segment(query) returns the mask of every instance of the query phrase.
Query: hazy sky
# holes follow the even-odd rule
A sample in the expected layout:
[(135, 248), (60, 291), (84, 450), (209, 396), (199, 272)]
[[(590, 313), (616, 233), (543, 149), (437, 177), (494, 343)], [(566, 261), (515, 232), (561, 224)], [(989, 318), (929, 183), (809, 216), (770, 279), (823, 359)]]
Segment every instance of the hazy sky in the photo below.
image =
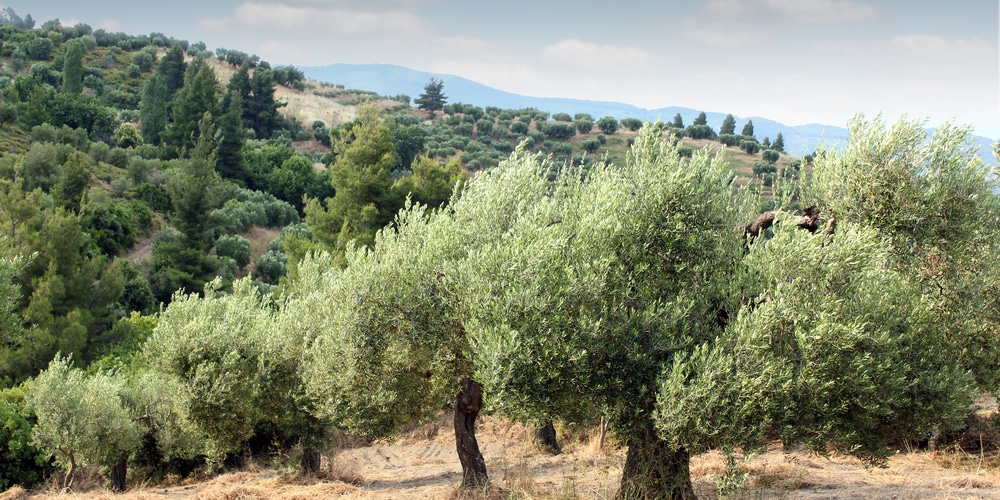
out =
[(619, 101), (651, 109), (675, 105), (742, 116), (764, 116), (792, 125), (819, 123), (843, 126), (854, 113), (928, 119), (932, 126), (949, 119), (974, 125), (980, 135), (1000, 139), (1000, 13), (997, 0), (800, 0), (574, 1), (341, 0), (79, 1), (26, 0), (7, 3), (21, 16), (30, 13), (38, 23), (58, 17), (64, 24), (87, 23), (93, 27), (135, 34), (154, 32), (256, 54), (273, 64), (392, 63), (420, 70), (458, 75), (507, 91), (534, 96)]

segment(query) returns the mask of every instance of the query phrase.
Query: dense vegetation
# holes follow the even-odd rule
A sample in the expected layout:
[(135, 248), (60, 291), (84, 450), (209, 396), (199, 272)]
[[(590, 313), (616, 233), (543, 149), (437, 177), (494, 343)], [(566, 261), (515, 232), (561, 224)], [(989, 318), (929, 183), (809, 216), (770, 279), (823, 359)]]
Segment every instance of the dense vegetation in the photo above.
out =
[[(32, 484), (61, 469), (69, 487), (79, 466), (105, 466), (113, 489), (124, 490), (127, 478), (151, 479), (238, 464), (250, 453), (277, 453), (314, 471), (334, 429), (378, 438), (453, 408), (464, 487), (481, 488), (489, 479), (475, 436), (475, 419), (482, 410), (540, 424), (554, 419), (586, 423), (605, 416), (628, 452), (621, 488), (622, 498), (690, 497), (689, 456), (711, 448), (751, 449), (770, 439), (851, 453), (878, 465), (900, 440), (920, 440), (962, 424), (974, 395), (1000, 389), (996, 252), (1000, 227), (996, 180), (975, 153), (966, 150), (969, 129), (944, 125), (929, 139), (919, 122), (854, 121), (847, 151), (819, 151), (807, 164), (782, 158), (783, 137), (758, 142), (749, 121), (738, 135), (731, 115), (716, 133), (701, 114), (687, 127), (679, 116), (664, 124), (446, 103), (442, 81), (431, 81), (412, 109), (403, 95), (386, 112), (367, 100), (350, 123), (302, 125), (282, 113), (278, 86), (304, 93), (314, 88), (294, 67), (273, 67), (255, 56), (154, 35), (135, 36), (19, 19), (0, 27), (0, 146), (0, 461), (0, 487)], [(738, 182), (720, 154), (683, 145), (681, 138), (718, 142), (760, 157), (751, 169), (756, 182)], [(280, 236), (257, 249), (250, 241), (255, 228), (272, 228)], [(326, 144), (326, 154), (297, 153), (302, 140)], [(225, 86), (215, 77), (215, 63), (234, 70)]]

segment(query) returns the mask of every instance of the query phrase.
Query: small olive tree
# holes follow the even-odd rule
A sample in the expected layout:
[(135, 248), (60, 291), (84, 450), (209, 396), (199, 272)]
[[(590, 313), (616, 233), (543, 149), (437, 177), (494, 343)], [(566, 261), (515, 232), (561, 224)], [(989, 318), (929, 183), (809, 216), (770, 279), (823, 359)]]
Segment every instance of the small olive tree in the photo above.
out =
[(123, 378), (111, 373), (101, 373), (88, 377), (80, 370), (72, 367), (70, 359), (58, 356), (32, 381), (28, 402), (35, 410), (37, 423), (33, 431), (34, 442), (40, 449), (55, 457), (58, 464), (66, 470), (62, 487), (71, 487), (77, 465), (91, 465), (112, 467), (112, 489), (119, 491), (124, 490), (125, 468), (129, 456), (139, 445), (144, 431), (124, 403), (125, 382)]

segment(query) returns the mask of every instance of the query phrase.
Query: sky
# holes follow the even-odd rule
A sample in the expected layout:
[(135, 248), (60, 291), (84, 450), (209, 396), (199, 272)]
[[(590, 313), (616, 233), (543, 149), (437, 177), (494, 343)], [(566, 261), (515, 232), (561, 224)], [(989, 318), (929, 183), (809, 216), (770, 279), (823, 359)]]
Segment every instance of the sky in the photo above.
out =
[(1000, 140), (1000, 3), (996, 0), (740, 0), (529, 1), (425, 0), (173, 0), (165, 2), (20, 0), (6, 3), (22, 17), (29, 12), (38, 24), (51, 19), (137, 35), (158, 32), (179, 39), (256, 54), (271, 63), (316, 66), (337, 63), (389, 63), (424, 71), (458, 75), (502, 90), (525, 95), (622, 102), (650, 109), (679, 106), (746, 117), (760, 115), (792, 126), (813, 123), (844, 126), (857, 112), (894, 121), (904, 115), (936, 126), (946, 121), (972, 125), (977, 134)]

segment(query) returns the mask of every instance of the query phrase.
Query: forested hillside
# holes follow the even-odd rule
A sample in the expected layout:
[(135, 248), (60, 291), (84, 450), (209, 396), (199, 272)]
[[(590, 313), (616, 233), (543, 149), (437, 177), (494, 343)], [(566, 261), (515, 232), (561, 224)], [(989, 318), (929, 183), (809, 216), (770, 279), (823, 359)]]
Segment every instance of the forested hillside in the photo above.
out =
[(79, 468), (103, 467), (112, 489), (241, 466), (263, 456), (315, 473), (337, 433), (377, 439), (453, 410), (463, 489), (485, 489), (490, 479), (474, 433), (481, 410), (536, 424), (605, 422), (627, 453), (619, 493), (629, 499), (691, 496), (690, 458), (707, 450), (753, 450), (769, 439), (851, 454), (871, 465), (883, 464), (894, 448), (962, 427), (974, 396), (1000, 388), (999, 273), (992, 261), (1000, 233), (996, 180), (978, 156), (966, 149), (970, 129), (948, 125), (928, 138), (919, 122), (853, 121), (846, 151), (818, 151), (800, 159), (785, 154), (782, 134), (758, 139), (751, 120), (738, 129), (731, 114), (715, 130), (704, 115), (658, 123), (447, 102), (447, 87), (432, 79), (415, 100), (307, 80), (295, 67), (274, 66), (251, 54), (152, 34), (135, 36), (8, 15), (0, 31), (0, 487), (35, 484), (57, 474), (60, 487), (71, 487)]

